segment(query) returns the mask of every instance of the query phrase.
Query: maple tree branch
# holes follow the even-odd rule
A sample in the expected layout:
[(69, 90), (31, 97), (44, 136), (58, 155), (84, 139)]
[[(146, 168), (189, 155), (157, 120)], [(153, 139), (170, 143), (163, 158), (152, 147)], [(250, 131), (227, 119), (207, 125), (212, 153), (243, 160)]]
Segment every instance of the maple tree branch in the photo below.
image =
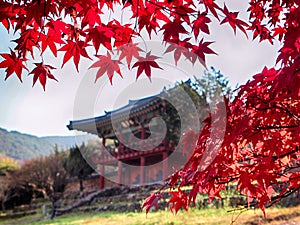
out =
[(286, 108), (276, 105), (275, 104), (275, 108), (277, 108), (284, 111), (289, 115), (297, 120), (299, 120), (300, 122), (300, 117), (299, 117)]
[(261, 130), (266, 130), (281, 129), (285, 129), (296, 128), (300, 126), (298, 125), (288, 125), (284, 126), (271, 126), (257, 127), (253, 129), (258, 130), (260, 131)]
[[(255, 107), (256, 110), (260, 111), (264, 111), (270, 109), (270, 110), (275, 108), (281, 110), (285, 112), (292, 117), (298, 120), (300, 120), (300, 117), (291, 112), (290, 110), (282, 106), (280, 106), (277, 104), (272, 104), (272, 102), (270, 107), (259, 108)], [(269, 102), (268, 102), (258, 97), (255, 97), (259, 100), (265, 104), (269, 104), (270, 101), (274, 100), (272, 99), (274, 98), (269, 99)]]
[[(139, 7), (140, 3), (139, 0), (137, 2), (136, 13), (135, 24), (133, 29), (128, 40), (127, 44), (129, 44), (131, 39), (132, 39), (134, 32), (137, 31), (138, 19)], [(140, 37), (142, 36), (137, 32)]]
[(47, 3), (46, 5), (47, 1), (48, 0), (45, 0), (44, 5), (44, 9), (42, 10), (44, 10), (43, 14), (44, 12), (43, 25), (42, 26), (44, 30), (44, 28), (45, 20), (47, 15), (46, 14), (46, 7)]
[(293, 154), (297, 152), (299, 152), (299, 148), (297, 145), (296, 148), (293, 150), (289, 152), (283, 154), (279, 156), (272, 156), (272, 159), (273, 161), (284, 158), (285, 157)]
[[(216, 184), (227, 184), (236, 180), (240, 178), (238, 177), (230, 177), (229, 180), (225, 181), (217, 181)], [(223, 178), (221, 177), (215, 177), (216, 181), (217, 180), (220, 178)]]
[(268, 208), (279, 202), (281, 200), (293, 194), (297, 191), (300, 190), (300, 185), (299, 187), (289, 190), (286, 192), (282, 194), (275, 196), (271, 197), (271, 203), (266, 206)]
[(138, 0), (137, 3), (136, 12), (137, 10), (136, 14), (136, 18), (135, 21), (134, 30), (137, 29), (138, 21), (139, 8), (140, 4), (140, 0)]
[[(299, 152), (299, 148), (297, 145), (296, 148), (293, 150), (278, 156), (272, 156), (272, 162), (277, 161), (275, 160), (281, 159), (285, 157), (293, 154), (297, 152)], [(256, 154), (256, 153), (252, 155), (256, 158), (264, 158), (269, 157), (268, 155)], [(243, 161), (246, 161), (251, 159), (249, 158), (248, 160), (248, 158)]]
[(261, 98), (257, 96), (252, 96), (254, 97), (250, 97), (248, 98), (257, 99), (261, 101), (261, 102), (267, 105), (268, 104), (273, 100), (274, 100), (274, 95), (271, 99), (271, 97), (267, 100)]
[(166, 7), (160, 5), (156, 3), (149, 0), (147, 0), (145, 1), (156, 6), (162, 9), (167, 12), (176, 14), (182, 17), (189, 16), (189, 15), (195, 17), (193, 18), (197, 18), (196, 16), (198, 15), (193, 13), (187, 14), (189, 13), (184, 14), (174, 11), (173, 11), (170, 9)]
[[(233, 218), (234, 214), (232, 214), (231, 225), (233, 225), (238, 219), (243, 212), (248, 211), (248, 209), (246, 208), (242, 208), (240, 209), (236, 208), (235, 207), (234, 212), (237, 210), (240, 210), (239, 214), (234, 218), (236, 219)], [(226, 212), (231, 212), (229, 211), (228, 211)]]

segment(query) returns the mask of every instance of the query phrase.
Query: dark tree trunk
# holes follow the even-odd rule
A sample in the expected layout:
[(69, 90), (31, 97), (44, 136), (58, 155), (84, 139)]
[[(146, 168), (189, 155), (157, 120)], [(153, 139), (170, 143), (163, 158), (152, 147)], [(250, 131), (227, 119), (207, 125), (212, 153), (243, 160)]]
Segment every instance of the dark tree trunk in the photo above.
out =
[(51, 210), (50, 219), (53, 219), (55, 217), (56, 213), (56, 202), (53, 198), (52, 201), (52, 206)]
[(5, 200), (3, 199), (1, 203), (3, 213), (4, 212), (6, 211), (5, 204)]
[(84, 188), (83, 183), (83, 181), (80, 177), (79, 183), (80, 181), (80, 192), (83, 192)]
[(51, 204), (52, 202), (51, 206), (51, 210), (50, 219), (52, 219), (56, 216), (57, 206), (57, 202), (59, 198), (58, 195), (54, 194), (51, 196)]

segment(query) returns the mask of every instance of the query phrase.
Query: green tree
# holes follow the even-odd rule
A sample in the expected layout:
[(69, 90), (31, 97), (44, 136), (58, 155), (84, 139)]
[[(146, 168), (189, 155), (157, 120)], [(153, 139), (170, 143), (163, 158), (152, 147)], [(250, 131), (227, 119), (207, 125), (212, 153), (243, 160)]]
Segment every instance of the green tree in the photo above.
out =
[(88, 149), (87, 148), (84, 143), (79, 147), (77, 146), (69, 149), (69, 155), (64, 166), (66, 170), (71, 177), (76, 177), (79, 179), (80, 187), (80, 192), (82, 193), (84, 189), (83, 182), (84, 179), (89, 175), (94, 172), (93, 168), (89, 165), (82, 155), (82, 151), (86, 151)]
[(211, 67), (211, 71), (207, 70), (204, 71), (204, 73), (203, 77), (199, 78), (195, 78), (195, 82), (193, 82), (192, 87), (197, 91), (200, 96), (204, 96), (205, 97), (207, 102), (217, 102), (220, 97), (226, 96), (226, 97), (230, 98), (232, 94), (232, 90), (229, 84), (229, 80), (220, 72), (220, 70), (217, 71), (214, 67)]
[[(165, 93), (167, 96), (176, 93), (176, 89), (182, 88), (184, 92), (188, 94), (192, 100), (196, 108), (198, 113), (198, 117), (201, 128), (202, 120), (205, 119), (209, 114), (210, 108), (214, 106), (218, 101), (222, 101), (221, 96), (226, 96), (230, 97), (232, 91), (228, 80), (221, 72), (216, 70), (215, 68), (211, 67), (211, 71), (204, 71), (204, 76), (200, 78), (194, 77), (194, 80), (189, 80), (185, 82), (178, 82), (174, 88), (167, 91)], [(188, 121), (194, 121), (195, 114), (189, 115), (186, 114), (183, 118), (179, 118), (178, 110), (184, 110), (185, 107), (190, 107), (185, 98), (177, 98), (173, 100), (173, 104), (175, 101), (177, 108), (174, 107), (171, 103), (167, 103), (165, 112), (163, 112), (163, 120), (169, 125), (167, 133), (167, 138), (176, 144), (181, 136), (181, 132), (187, 132), (187, 130), (182, 130), (180, 126), (182, 122), (188, 124)], [(182, 108), (178, 108), (179, 105)]]

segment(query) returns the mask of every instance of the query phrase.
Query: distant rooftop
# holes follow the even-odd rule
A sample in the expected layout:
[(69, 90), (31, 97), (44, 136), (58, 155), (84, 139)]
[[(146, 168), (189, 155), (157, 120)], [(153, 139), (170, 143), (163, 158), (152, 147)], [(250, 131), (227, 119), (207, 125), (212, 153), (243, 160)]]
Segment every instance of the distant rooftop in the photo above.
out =
[[(84, 127), (86, 127), (90, 125), (101, 124), (110, 123), (112, 113), (115, 118), (119, 118), (125, 115), (130, 114), (134, 114), (144, 110), (158, 103), (162, 100), (163, 95), (167, 93), (171, 90), (175, 88), (176, 86), (175, 87), (168, 89), (168, 91), (165, 87), (159, 94), (147, 97), (140, 99), (133, 100), (129, 100), (128, 104), (115, 110), (110, 111), (106, 112), (105, 110), (105, 114), (100, 116), (90, 118), (79, 120), (70, 121), (69, 125), (66, 126), (70, 130), (77, 130), (78, 127), (80, 131)], [(190, 79), (184, 82), (184, 83), (188, 85), (190, 85)]]

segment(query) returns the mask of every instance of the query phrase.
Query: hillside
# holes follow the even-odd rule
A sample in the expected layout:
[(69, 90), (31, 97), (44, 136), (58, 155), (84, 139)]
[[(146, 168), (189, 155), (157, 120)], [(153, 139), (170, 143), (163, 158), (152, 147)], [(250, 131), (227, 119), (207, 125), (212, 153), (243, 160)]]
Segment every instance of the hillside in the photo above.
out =
[(48, 155), (54, 151), (54, 146), (57, 145), (59, 150), (66, 149), (77, 144), (84, 142), (86, 142), (91, 139), (95, 139), (95, 136), (89, 135), (85, 135), (77, 136), (76, 139), (72, 136), (59, 136), (39, 137), (27, 134), (25, 134), (15, 131), (8, 131), (4, 129), (0, 128), (0, 152), (11, 158), (19, 160), (25, 160), (37, 157), (42, 156)]
[(98, 139), (98, 137), (94, 135), (89, 135), (81, 135), (74, 137), (76, 136), (48, 136), (39, 138), (41, 139), (41, 140), (49, 142), (53, 147), (56, 145), (57, 145), (59, 149), (66, 149), (75, 146), (75, 144), (80, 145), (84, 142), (85, 143), (92, 139)]
[(53, 150), (52, 146), (49, 142), (42, 140), (39, 138), (35, 136), (26, 134), (18, 133), (20, 132), (14, 131), (8, 132), (7, 130), (0, 128), (0, 153), (2, 153), (9, 157), (19, 160), (23, 160), (33, 158), (37, 156), (46, 155), (50, 154)]

